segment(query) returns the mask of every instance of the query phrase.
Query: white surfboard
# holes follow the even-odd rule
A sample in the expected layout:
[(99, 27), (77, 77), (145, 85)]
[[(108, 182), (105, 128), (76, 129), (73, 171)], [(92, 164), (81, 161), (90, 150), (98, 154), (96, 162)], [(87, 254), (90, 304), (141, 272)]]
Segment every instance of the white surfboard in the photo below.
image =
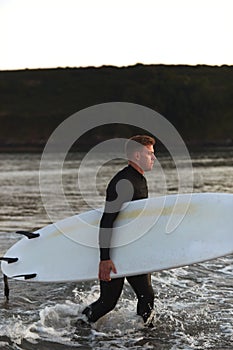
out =
[[(117, 219), (112, 238), (111, 256), (116, 266), (118, 273), (112, 277), (126, 276), (158, 271), (197, 263), (223, 256), (233, 253), (233, 194), (202, 193), (197, 194), (170, 195), (131, 202), (126, 204)], [(102, 214), (101, 210), (93, 210), (60, 221), (54, 224), (49, 225), (33, 233), (31, 238), (23, 237), (7, 251), (1, 263), (2, 271), (7, 277), (32, 281), (49, 282), (81, 281), (97, 279), (99, 259), (98, 236), (99, 222)]]

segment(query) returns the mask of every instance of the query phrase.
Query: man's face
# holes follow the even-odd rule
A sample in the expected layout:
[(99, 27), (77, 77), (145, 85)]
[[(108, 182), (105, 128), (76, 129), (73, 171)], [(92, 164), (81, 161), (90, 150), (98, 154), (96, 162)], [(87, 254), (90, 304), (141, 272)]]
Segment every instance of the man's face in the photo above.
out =
[(148, 146), (143, 146), (142, 150), (138, 152), (138, 156), (137, 154), (138, 160), (137, 158), (137, 163), (142, 170), (145, 171), (151, 171), (153, 167), (154, 163), (154, 162), (156, 158), (154, 154), (154, 150), (153, 145), (146, 145)]

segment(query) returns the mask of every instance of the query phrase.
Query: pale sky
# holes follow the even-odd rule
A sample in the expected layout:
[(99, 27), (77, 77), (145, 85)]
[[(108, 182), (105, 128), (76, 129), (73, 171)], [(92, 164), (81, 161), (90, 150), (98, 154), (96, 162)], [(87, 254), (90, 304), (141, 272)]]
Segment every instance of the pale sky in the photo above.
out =
[(184, 64), (233, 65), (233, 0), (0, 0), (0, 70), (35, 68), (71, 67), (108, 65), (121, 66), (133, 65), (137, 63), (150, 64)]

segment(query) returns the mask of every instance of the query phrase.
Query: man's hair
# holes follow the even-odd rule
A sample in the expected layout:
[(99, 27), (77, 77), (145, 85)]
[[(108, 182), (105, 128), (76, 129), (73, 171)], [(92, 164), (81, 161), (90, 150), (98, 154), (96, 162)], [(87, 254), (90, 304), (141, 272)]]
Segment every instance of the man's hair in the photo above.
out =
[(155, 144), (155, 140), (153, 137), (146, 135), (137, 135), (132, 137), (126, 142), (125, 149), (126, 154), (128, 157), (132, 155), (135, 151), (139, 151), (140, 150), (142, 146), (154, 145)]

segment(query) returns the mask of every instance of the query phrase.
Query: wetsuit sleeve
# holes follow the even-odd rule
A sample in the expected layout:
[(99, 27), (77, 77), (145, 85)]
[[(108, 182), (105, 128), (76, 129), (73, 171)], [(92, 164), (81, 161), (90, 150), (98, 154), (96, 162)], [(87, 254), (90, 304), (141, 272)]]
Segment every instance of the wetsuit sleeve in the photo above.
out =
[(124, 203), (132, 199), (133, 192), (133, 188), (132, 184), (129, 184), (129, 180), (123, 179), (114, 179), (109, 185), (106, 192), (106, 199), (104, 212), (101, 219), (100, 223), (99, 236), (100, 256), (100, 260), (110, 260), (110, 250), (113, 226), (116, 219), (120, 211), (123, 204)]
[(109, 260), (110, 258), (110, 249), (112, 234), (112, 230), (114, 222), (117, 217), (119, 213), (119, 211), (117, 212), (111, 213), (107, 213), (105, 212), (102, 217), (100, 224), (99, 236), (100, 252), (100, 260)]

